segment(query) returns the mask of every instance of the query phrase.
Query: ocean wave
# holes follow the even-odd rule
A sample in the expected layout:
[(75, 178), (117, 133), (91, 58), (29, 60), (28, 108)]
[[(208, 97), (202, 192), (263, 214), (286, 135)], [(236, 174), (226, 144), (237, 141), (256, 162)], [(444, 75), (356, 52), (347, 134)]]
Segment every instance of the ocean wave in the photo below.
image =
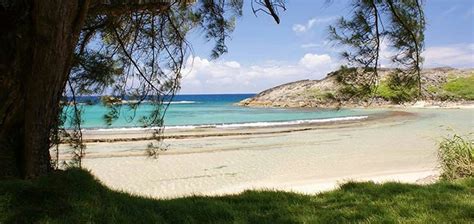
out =
[[(311, 124), (324, 123), (335, 122), (348, 121), (363, 120), (368, 118), (368, 116), (347, 116), (345, 117), (322, 118), (320, 119), (298, 120), (288, 121), (266, 121), (258, 122), (240, 123), (218, 124), (187, 125), (167, 126), (166, 125), (166, 129), (176, 130), (177, 129), (185, 129), (208, 128), (220, 128), (224, 129), (233, 128), (239, 128), (262, 127), (269, 127), (288, 126), (306, 124)], [(94, 131), (114, 132), (115, 131), (150, 131), (158, 128), (155, 127), (149, 128), (137, 127), (126, 127), (122, 128), (96, 129)]]
[(265, 122), (255, 122), (247, 123), (227, 124), (215, 125), (216, 128), (222, 127), (223, 128), (231, 128), (252, 127), (263, 127), (284, 126), (294, 125), (309, 124), (324, 123), (333, 122), (344, 121), (361, 120), (366, 119), (369, 117), (367, 116), (347, 116), (349, 117), (345, 117), (325, 118), (321, 119), (301, 120), (287, 121)]
[[(173, 101), (168, 103), (172, 104), (193, 104), (198, 102), (195, 101)], [(165, 104), (167, 103), (169, 102), (165, 102)]]
[[(163, 104), (191, 104), (198, 103), (195, 101), (190, 101), (182, 100), (184, 101), (179, 101), (163, 102)], [(137, 103), (141, 101), (135, 100), (123, 100), (119, 103), (124, 104), (128, 104)], [(143, 103), (151, 103), (151, 101), (149, 100), (144, 100), (140, 102)]]

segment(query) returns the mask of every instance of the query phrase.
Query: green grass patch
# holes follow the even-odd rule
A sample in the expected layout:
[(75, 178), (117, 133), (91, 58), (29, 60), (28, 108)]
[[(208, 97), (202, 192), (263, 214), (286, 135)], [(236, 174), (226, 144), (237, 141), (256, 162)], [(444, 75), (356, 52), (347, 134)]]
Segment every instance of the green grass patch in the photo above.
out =
[(156, 200), (113, 191), (103, 186), (89, 172), (78, 169), (72, 169), (62, 172), (58, 172), (34, 181), (14, 180), (0, 182), (0, 223), (344, 223), (349, 222), (366, 223), (468, 223), (474, 221), (474, 179), (470, 178), (454, 182), (442, 182), (425, 186), (395, 183), (375, 184), (370, 182), (360, 183), (349, 183), (342, 185), (340, 189), (312, 196), (291, 193), (268, 191), (247, 191), (238, 195), (215, 197), (191, 197), (168, 200)]
[(387, 100), (389, 100), (395, 97), (395, 93), (389, 88), (387, 83), (386, 81), (382, 81), (378, 86), (376, 92), (376, 96), (382, 97), (383, 98)]
[(439, 147), (439, 151), (438, 156), (440, 161), (442, 173), (441, 172), (441, 177), (448, 180), (451, 180), (469, 177), (474, 177), (474, 139), (469, 138), (469, 136), (464, 137), (457, 135), (453, 135), (453, 136), (445, 138), (440, 142)]
[(417, 90), (413, 84), (414, 83), (406, 83), (406, 81), (400, 80), (396, 75), (392, 74), (386, 80), (381, 80), (376, 90), (375, 95), (384, 99), (392, 102), (397, 104), (414, 100), (417, 96)]
[(471, 76), (452, 79), (445, 83), (442, 88), (446, 93), (448, 98), (459, 99), (474, 100), (474, 75), (471, 75)]

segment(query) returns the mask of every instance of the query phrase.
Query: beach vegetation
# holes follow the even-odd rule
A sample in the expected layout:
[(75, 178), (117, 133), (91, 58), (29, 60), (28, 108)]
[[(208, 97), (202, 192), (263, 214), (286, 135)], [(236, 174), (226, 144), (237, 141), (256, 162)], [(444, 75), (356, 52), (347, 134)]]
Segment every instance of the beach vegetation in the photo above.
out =
[[(341, 100), (348, 100), (354, 98), (362, 101), (368, 99), (371, 95), (372, 90), (370, 89), (373, 87), (371, 83), (366, 81), (372, 77), (363, 74), (367, 74), (361, 71), (362, 70), (354, 67), (350, 67), (343, 65), (336, 72), (331, 73), (335, 78), (336, 81), (340, 86), (338, 90), (338, 98)], [(371, 68), (367, 68), (364, 70), (372, 70)]]
[(0, 182), (0, 223), (168, 223), (366, 223), (469, 223), (474, 220), (473, 203), (474, 178), (469, 178), (450, 182), (444, 181), (427, 185), (419, 185), (396, 183), (377, 184), (372, 182), (353, 182), (345, 183), (335, 190), (314, 195), (307, 195), (276, 191), (246, 191), (239, 194), (223, 196), (192, 196), (175, 199), (153, 199), (111, 190), (103, 185), (87, 171), (74, 168), (63, 171), (55, 172), (35, 180), (12, 180)]
[(437, 86), (433, 85), (429, 85), (427, 88), (427, 92), (431, 95), (435, 95), (439, 94), (439, 93), (441, 90), (442, 89)]
[(446, 137), (439, 143), (439, 147), (438, 156), (440, 161), (441, 175), (442, 178), (448, 180), (453, 180), (463, 178), (474, 178), (474, 139), (470, 136), (462, 136), (455, 134), (452, 136)]
[(392, 102), (398, 104), (411, 101), (415, 99), (417, 95), (417, 91), (414, 80), (407, 80), (395, 73), (392, 73), (385, 79), (380, 82), (376, 89), (376, 94), (375, 92), (376, 97), (380, 97), (384, 99)]
[(442, 89), (445, 93), (445, 98), (450, 99), (457, 99), (474, 100), (474, 74), (471, 75), (466, 77), (460, 77), (448, 80), (442, 87)]

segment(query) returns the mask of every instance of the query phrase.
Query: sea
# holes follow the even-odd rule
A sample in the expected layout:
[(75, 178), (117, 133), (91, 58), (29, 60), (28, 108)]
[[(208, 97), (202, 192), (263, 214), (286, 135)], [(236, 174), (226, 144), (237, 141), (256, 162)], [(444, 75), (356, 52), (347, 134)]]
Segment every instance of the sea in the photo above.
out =
[[(352, 120), (365, 119), (374, 111), (351, 109), (342, 109), (336, 110), (309, 108), (254, 108), (239, 106), (235, 104), (242, 100), (253, 96), (256, 94), (196, 94), (194, 95), (176, 95), (171, 102), (164, 116), (164, 124), (166, 128), (183, 128), (210, 127), (223, 128), (256, 127), (273, 126), (297, 124)], [(100, 101), (100, 96), (89, 96), (78, 99), (79, 102), (90, 102), (78, 104), (81, 111), (82, 128), (87, 129), (137, 129), (144, 128), (139, 118), (150, 113), (153, 109), (153, 105), (145, 102), (140, 105), (135, 111), (127, 109), (126, 105), (122, 106), (120, 110), (119, 118), (109, 125), (105, 122), (104, 116), (108, 110)], [(66, 127), (69, 122), (66, 122)]]

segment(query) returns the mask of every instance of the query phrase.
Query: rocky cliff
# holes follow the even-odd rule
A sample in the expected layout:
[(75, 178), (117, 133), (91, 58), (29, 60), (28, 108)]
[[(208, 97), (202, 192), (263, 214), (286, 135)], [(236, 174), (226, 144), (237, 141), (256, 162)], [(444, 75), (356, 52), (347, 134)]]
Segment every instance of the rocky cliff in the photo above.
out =
[[(395, 104), (390, 98), (391, 92), (382, 86), (393, 70), (391, 69), (380, 69), (379, 73), (380, 77), (380, 82), (379, 89), (374, 97), (363, 100), (356, 98), (346, 99), (342, 99), (341, 94), (341, 89), (343, 85), (339, 83), (335, 72), (329, 73), (323, 80), (303, 80), (280, 85), (266, 90), (258, 94), (254, 97), (243, 100), (238, 104), (244, 106), (267, 107), (352, 107), (375, 106), (389, 106)], [(424, 99), (431, 104), (458, 103), (471, 103), (474, 99), (474, 69), (458, 69), (442, 68), (425, 69), (422, 73), (422, 86)], [(416, 102), (404, 102), (404, 104), (413, 104)]]

